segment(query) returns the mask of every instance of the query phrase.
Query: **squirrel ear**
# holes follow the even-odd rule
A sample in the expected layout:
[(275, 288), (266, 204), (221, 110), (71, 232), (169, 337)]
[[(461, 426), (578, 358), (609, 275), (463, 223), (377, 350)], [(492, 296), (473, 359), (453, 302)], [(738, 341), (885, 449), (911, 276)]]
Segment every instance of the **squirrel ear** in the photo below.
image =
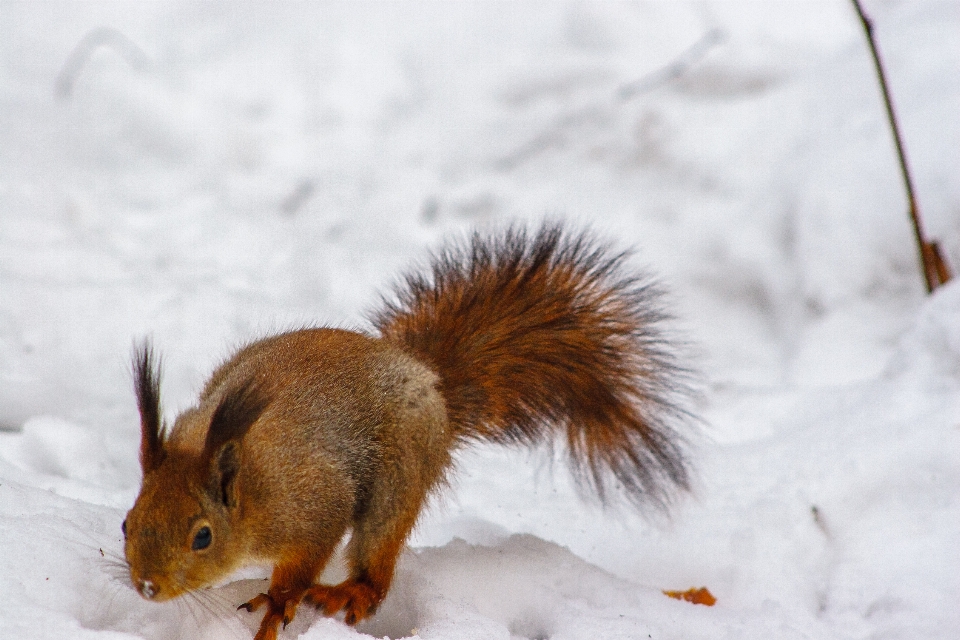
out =
[(136, 395), (141, 422), (140, 464), (144, 475), (157, 468), (165, 456), (163, 444), (165, 430), (161, 423), (160, 392), (160, 379), (159, 364), (155, 361), (152, 345), (146, 340), (134, 349), (133, 368)]
[(212, 461), (211, 476), (208, 488), (212, 498), (218, 501), (224, 506), (230, 508), (235, 507), (237, 502), (233, 483), (240, 466), (238, 442), (231, 440), (224, 444), (220, 449), (215, 461)]
[(232, 494), (232, 484), (240, 465), (239, 453), (239, 443), (249, 429), (261, 415), (269, 403), (269, 399), (251, 379), (238, 387), (227, 392), (214, 412), (206, 437), (201, 458), (201, 472), (210, 473), (209, 488), (216, 499), (220, 500), (225, 506), (231, 507), (236, 504)]

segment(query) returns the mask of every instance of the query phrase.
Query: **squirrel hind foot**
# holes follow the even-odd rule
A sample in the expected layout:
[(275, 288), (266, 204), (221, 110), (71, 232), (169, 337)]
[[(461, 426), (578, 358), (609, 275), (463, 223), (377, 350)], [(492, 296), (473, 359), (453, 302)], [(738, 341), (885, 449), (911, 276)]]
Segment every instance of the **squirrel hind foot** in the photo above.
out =
[(377, 608), (384, 595), (367, 583), (353, 579), (349, 579), (336, 585), (316, 585), (308, 589), (304, 597), (304, 601), (314, 604), (324, 615), (331, 616), (342, 610), (345, 614), (344, 622), (352, 626), (376, 613)]

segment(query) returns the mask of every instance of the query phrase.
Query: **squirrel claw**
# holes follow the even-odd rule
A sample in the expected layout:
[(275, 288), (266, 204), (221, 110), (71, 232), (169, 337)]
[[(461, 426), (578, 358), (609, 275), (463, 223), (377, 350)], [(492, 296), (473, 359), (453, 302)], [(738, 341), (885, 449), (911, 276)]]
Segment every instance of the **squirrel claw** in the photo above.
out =
[(249, 601), (238, 606), (238, 610), (243, 608), (249, 612), (255, 611), (264, 605), (269, 605), (254, 640), (277, 640), (277, 627), (282, 625), (284, 630), (294, 618), (299, 601), (299, 597), (291, 598), (278, 603), (276, 599), (267, 594), (261, 593)]
[(282, 604), (278, 604), (274, 598), (267, 594), (261, 593), (249, 601), (238, 606), (238, 610), (243, 608), (249, 612), (254, 612), (266, 604), (267, 609), (254, 640), (277, 640), (277, 627), (282, 624), (284, 629), (292, 621), (299, 600), (294, 599), (288, 600)]
[(282, 627), (285, 629), (289, 623), (293, 620), (298, 603), (298, 602), (293, 600), (289, 600), (285, 603), (282, 620)]
[(265, 604), (273, 605), (273, 600), (268, 594), (260, 593), (249, 601), (242, 604), (237, 607), (237, 610), (244, 609), (249, 612), (253, 612), (257, 610)]

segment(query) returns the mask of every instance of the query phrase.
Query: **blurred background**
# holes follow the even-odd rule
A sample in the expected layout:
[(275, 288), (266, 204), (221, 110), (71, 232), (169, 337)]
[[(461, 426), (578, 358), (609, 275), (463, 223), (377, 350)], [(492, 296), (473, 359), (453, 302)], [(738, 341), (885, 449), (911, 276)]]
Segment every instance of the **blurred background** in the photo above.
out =
[[(11, 429), (37, 411), (90, 421), (130, 419), (126, 359), (133, 339), (151, 335), (165, 354), (170, 408), (189, 400), (204, 376), (233, 346), (273, 330), (318, 322), (360, 327), (378, 292), (441, 238), (472, 228), (551, 216), (569, 219), (635, 250), (673, 292), (675, 309), (700, 351), (711, 384), (739, 387), (835, 383), (876, 375), (923, 292), (892, 144), (862, 32), (850, 4), (841, 0), (782, 2), (142, 2), (4, 2), (0, 11), (0, 424)], [(960, 124), (960, 33), (957, 2), (886, 1), (868, 3), (889, 73), (929, 233), (940, 239), (953, 263), (960, 264)]]

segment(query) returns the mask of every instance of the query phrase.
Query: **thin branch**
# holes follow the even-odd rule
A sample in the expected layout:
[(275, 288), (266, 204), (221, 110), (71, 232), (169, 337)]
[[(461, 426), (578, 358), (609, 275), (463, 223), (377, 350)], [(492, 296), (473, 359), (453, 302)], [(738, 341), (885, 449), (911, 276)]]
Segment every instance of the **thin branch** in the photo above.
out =
[(634, 81), (620, 87), (616, 96), (623, 101), (629, 100), (635, 97), (682, 75), (701, 59), (707, 55), (714, 47), (722, 43), (726, 38), (726, 34), (722, 30), (714, 28), (710, 30), (696, 42), (666, 66)]
[(577, 126), (589, 121), (606, 117), (611, 109), (616, 109), (619, 103), (627, 102), (684, 74), (727, 37), (721, 29), (712, 29), (666, 66), (640, 78), (619, 87), (613, 97), (614, 105), (605, 105), (591, 104), (565, 114), (535, 137), (496, 162), (496, 166), (502, 170), (511, 170), (548, 148), (562, 145), (566, 142), (565, 130)]
[(948, 281), (951, 277), (950, 271), (940, 252), (937, 242), (929, 242), (925, 239), (912, 181), (908, 167), (897, 118), (893, 106), (884, 70), (874, 38), (872, 23), (863, 10), (859, 0), (852, 0), (865, 31), (879, 81), (886, 111), (893, 134), (899, 162), (908, 200), (910, 214), (921, 260), (928, 293), (932, 292), (936, 287)]
[(110, 27), (101, 27), (88, 32), (78, 43), (68, 57), (58, 75), (55, 84), (55, 92), (57, 97), (61, 99), (67, 99), (71, 97), (74, 87), (84, 67), (95, 52), (102, 47), (113, 49), (134, 69), (141, 70), (150, 66), (150, 59), (147, 55), (139, 46), (117, 29)]

